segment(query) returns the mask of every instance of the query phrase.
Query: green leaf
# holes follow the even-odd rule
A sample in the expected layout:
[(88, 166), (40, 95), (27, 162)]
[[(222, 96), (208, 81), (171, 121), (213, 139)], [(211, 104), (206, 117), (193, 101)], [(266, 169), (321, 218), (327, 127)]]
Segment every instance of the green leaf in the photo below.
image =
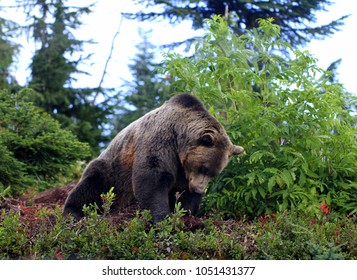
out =
[(263, 197), (261, 198), (265, 198), (266, 197), (266, 193), (265, 189), (261, 186), (259, 186), (258, 188), (259, 194)]
[(293, 183), (293, 179), (291, 175), (291, 172), (288, 170), (283, 170), (280, 174), (281, 179), (284, 181), (287, 186), (291, 186)]
[(268, 184), (268, 191), (270, 194), (271, 192), (272, 194), (273, 188), (276, 184), (277, 183), (276, 180), (276, 176), (273, 176), (269, 179)]

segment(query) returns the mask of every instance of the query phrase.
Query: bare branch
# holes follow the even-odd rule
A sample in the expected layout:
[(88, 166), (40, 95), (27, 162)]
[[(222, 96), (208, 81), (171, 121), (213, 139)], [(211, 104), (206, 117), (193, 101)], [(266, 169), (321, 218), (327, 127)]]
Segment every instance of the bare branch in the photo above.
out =
[(112, 41), (110, 51), (108, 57), (105, 64), (101, 79), (97, 88), (96, 94), (92, 102), (92, 105), (94, 105), (100, 93), (102, 85), (104, 81), (105, 75), (106, 77), (108, 65), (112, 57), (113, 52), (115, 44), (115, 41), (117, 37), (120, 33), (123, 20), (124, 17), (122, 15), (120, 20), (118, 28), (112, 39)]

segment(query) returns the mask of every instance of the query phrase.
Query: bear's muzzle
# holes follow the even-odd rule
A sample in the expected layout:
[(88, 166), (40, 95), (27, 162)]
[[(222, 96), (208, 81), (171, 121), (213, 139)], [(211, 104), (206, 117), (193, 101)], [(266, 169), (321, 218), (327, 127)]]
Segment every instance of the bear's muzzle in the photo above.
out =
[(206, 187), (208, 184), (211, 178), (208, 176), (201, 174), (196, 174), (189, 177), (189, 190), (192, 194), (194, 192), (199, 194), (203, 194), (205, 191)]

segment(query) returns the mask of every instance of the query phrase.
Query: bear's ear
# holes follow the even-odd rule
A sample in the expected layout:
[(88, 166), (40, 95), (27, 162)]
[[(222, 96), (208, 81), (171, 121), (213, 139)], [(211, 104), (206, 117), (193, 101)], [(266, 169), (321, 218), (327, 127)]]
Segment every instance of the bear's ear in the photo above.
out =
[(200, 144), (204, 146), (209, 147), (213, 146), (214, 142), (214, 140), (212, 136), (213, 135), (207, 134), (203, 134), (205, 135), (202, 135), (199, 141)]
[(233, 155), (237, 155), (243, 152), (244, 152), (244, 148), (240, 146), (234, 145), (233, 148)]

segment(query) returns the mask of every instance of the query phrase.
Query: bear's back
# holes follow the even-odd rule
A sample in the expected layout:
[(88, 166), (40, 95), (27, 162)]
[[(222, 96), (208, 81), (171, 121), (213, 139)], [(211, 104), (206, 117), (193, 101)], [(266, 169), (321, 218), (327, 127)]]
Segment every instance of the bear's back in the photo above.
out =
[(221, 131), (221, 126), (216, 119), (209, 115), (201, 102), (195, 96), (188, 94), (179, 94), (173, 96), (161, 106), (147, 113), (143, 116), (130, 124), (116, 135), (106, 150), (99, 156), (102, 158), (111, 158), (115, 157), (118, 151), (125, 151), (135, 149), (137, 144), (140, 143), (148, 147), (164, 142), (168, 143), (174, 141), (173, 137), (182, 134), (186, 134), (185, 131), (189, 130), (198, 132), (213, 125), (217, 130)]

